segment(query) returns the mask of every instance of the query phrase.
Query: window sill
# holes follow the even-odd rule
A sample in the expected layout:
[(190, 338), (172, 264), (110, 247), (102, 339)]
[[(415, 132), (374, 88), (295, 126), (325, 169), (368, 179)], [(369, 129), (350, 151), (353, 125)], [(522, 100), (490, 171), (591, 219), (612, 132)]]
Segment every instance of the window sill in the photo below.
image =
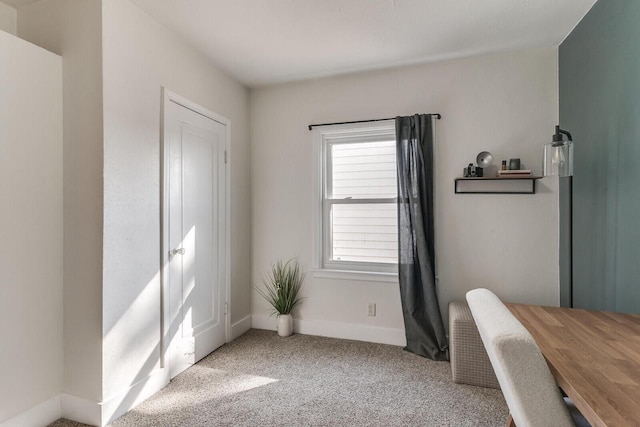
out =
[(311, 274), (315, 278), (339, 279), (346, 280), (362, 281), (377, 282), (398, 283), (398, 274), (396, 273), (377, 272), (359, 271), (328, 269), (321, 269), (317, 268), (311, 270)]

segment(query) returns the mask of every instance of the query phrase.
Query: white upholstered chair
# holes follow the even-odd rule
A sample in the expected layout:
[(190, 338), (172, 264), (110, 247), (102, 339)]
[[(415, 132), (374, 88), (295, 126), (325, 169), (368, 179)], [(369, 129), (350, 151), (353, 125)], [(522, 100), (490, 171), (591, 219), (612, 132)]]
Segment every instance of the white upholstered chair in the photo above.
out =
[(532, 336), (495, 294), (486, 289), (475, 289), (466, 294), (468, 303), (514, 422), (517, 427), (559, 427), (575, 425), (571, 415), (544, 358)]

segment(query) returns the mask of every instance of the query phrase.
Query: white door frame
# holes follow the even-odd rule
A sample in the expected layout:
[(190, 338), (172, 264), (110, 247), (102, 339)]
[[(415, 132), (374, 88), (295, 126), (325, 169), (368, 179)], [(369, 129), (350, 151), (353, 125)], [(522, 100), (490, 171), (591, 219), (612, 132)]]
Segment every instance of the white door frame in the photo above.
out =
[(168, 172), (168, 148), (165, 136), (165, 120), (166, 108), (171, 101), (177, 104), (224, 125), (226, 129), (225, 152), (226, 150), (225, 173), (226, 184), (225, 193), (225, 213), (226, 217), (225, 228), (225, 342), (229, 342), (231, 337), (230, 310), (229, 311), (230, 291), (231, 250), (231, 200), (230, 196), (231, 190), (231, 155), (230, 151), (231, 131), (231, 120), (203, 107), (167, 89), (162, 86), (162, 102), (161, 111), (162, 115), (160, 136), (161, 140), (160, 149), (161, 167), (161, 260), (162, 318), (161, 364), (162, 368), (169, 368), (166, 357), (170, 342), (168, 338), (170, 326), (168, 322), (170, 307), (168, 283), (169, 249), (169, 227), (168, 216), (169, 208), (168, 191), (169, 187)]

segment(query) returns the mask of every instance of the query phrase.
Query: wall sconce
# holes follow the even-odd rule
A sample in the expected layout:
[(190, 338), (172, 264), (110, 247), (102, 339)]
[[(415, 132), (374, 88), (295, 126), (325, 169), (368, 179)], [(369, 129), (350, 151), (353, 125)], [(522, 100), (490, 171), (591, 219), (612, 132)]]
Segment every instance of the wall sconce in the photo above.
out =
[[(567, 131), (563, 130), (557, 125), (555, 128), (555, 133), (552, 138), (552, 142), (545, 144), (544, 148), (543, 171), (543, 176), (558, 176), (562, 177), (573, 176), (573, 142), (571, 134)], [(566, 134), (567, 140), (563, 139)]]

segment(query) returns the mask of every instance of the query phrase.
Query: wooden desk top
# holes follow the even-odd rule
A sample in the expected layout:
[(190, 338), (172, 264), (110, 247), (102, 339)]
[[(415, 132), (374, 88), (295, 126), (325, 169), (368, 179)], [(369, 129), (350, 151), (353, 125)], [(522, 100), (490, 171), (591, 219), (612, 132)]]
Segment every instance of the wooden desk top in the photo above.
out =
[(511, 311), (531, 333), (545, 358), (558, 384), (573, 401), (592, 426), (640, 426), (640, 315), (515, 304), (506, 304)]

